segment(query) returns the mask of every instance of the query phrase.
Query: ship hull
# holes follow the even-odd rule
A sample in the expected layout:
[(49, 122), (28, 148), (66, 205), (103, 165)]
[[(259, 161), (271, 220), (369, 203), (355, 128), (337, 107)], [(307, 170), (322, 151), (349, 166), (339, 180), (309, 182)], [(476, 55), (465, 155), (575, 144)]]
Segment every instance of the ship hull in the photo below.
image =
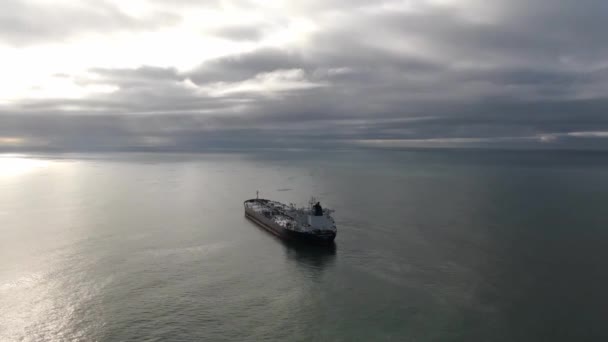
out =
[(336, 236), (335, 232), (331, 232), (322, 234), (299, 232), (283, 228), (277, 224), (252, 210), (248, 209), (245, 209), (245, 217), (247, 218), (269, 232), (281, 238), (286, 240), (320, 244), (328, 244), (333, 242)]

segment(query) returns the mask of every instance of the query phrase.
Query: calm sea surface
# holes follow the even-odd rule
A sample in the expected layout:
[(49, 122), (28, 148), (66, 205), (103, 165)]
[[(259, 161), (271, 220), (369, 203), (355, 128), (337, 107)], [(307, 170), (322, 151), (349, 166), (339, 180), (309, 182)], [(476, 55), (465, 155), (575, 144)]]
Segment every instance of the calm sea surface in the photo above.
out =
[[(608, 154), (583, 152), (429, 151), (289, 152), (268, 151), (253, 153), (73, 155), (1, 155), (0, 160), (0, 341), (516, 341), (608, 341)], [(256, 189), (264, 197), (304, 205), (312, 194), (334, 210), (339, 232), (334, 247), (314, 248), (286, 244), (244, 219), (242, 201), (255, 196)]]

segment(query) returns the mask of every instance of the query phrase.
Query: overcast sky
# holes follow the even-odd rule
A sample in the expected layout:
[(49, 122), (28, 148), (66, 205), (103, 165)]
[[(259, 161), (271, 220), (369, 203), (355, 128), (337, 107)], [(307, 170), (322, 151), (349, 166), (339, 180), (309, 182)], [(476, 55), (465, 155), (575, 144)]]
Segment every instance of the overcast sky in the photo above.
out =
[(198, 150), (221, 147), (431, 147), (608, 148), (608, 0), (403, 0), (399, 1), (327, 0), (245, 0), (241, 1), (149, 0), (2, 0), (0, 16), (0, 150), (31, 149), (84, 150)]

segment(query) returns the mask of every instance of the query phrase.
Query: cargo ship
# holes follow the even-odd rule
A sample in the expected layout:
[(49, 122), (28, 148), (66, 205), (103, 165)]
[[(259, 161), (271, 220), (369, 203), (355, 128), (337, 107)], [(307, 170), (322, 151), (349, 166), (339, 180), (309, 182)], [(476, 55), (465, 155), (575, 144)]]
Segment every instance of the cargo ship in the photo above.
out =
[(261, 199), (256, 196), (256, 198), (244, 201), (245, 216), (266, 230), (279, 237), (287, 240), (302, 241), (314, 243), (329, 243), (333, 242), (337, 234), (337, 230), (335, 222), (331, 215), (334, 211), (322, 207), (320, 203), (312, 198), (307, 208), (297, 208), (292, 204), (288, 205), (267, 199)]

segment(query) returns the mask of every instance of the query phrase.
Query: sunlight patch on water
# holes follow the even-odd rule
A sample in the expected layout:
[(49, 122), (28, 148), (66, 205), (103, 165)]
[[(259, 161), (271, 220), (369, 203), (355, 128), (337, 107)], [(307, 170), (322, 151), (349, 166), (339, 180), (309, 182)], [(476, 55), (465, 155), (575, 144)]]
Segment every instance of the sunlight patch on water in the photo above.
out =
[(21, 155), (14, 155), (10, 154), (8, 155), (0, 155), (0, 177), (18, 176), (29, 172), (48, 167), (52, 162), (44, 160), (38, 159), (28, 158)]
[(106, 279), (100, 282), (92, 282), (81, 268), (77, 271), (78, 275), (68, 271), (65, 267), (59, 267), (53, 271), (45, 273), (36, 273), (22, 277), (13, 282), (9, 282), (0, 286), (0, 294), (6, 297), (0, 302), (10, 314), (0, 319), (0, 325), (9, 328), (0, 332), (0, 340), (41, 341), (50, 341), (87, 340), (92, 331), (104, 324), (100, 311), (98, 299), (102, 289), (110, 283), (111, 279)]
[(29, 288), (35, 285), (43, 279), (43, 275), (40, 273), (33, 273), (28, 275), (21, 277), (15, 280), (4, 283), (0, 283), (0, 294), (1, 292), (19, 288)]

